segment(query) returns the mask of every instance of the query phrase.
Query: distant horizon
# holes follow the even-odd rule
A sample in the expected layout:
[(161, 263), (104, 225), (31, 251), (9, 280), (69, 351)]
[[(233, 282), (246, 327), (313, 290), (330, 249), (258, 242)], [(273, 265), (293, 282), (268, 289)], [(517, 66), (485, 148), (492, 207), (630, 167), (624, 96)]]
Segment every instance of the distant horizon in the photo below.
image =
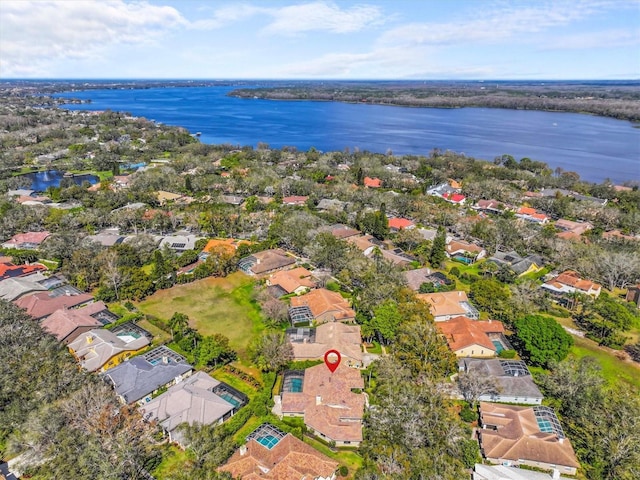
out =
[(339, 78), (251, 78), (231, 77), (227, 78), (171, 77), (173, 78), (151, 77), (76, 77), (53, 77), (49, 78), (43, 77), (0, 77), (0, 82), (23, 81), (27, 82), (50, 81), (58, 81), (62, 82), (75, 81), (148, 81), (166, 82), (179, 81), (183, 82), (196, 81), (221, 82), (242, 81), (299, 82), (340, 82), (345, 83), (368, 82), (404, 82), (408, 83), (425, 82), (452, 82), (469, 83), (473, 82), (480, 83), (503, 82), (531, 82), (542, 83), (549, 82), (553, 83), (570, 82), (622, 82), (627, 83), (640, 82), (640, 77), (624, 79), (602, 78), (565, 78), (561, 79), (525, 78), (456, 78), (430, 79), (424, 78), (420, 79), (394, 78), (353, 78), (349, 79)]

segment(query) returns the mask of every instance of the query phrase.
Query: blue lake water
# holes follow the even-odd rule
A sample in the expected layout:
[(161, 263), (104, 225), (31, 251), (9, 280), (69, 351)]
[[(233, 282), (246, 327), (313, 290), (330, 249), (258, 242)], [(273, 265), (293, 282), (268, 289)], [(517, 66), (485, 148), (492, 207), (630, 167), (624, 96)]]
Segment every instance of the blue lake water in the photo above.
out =
[[(32, 190), (43, 192), (49, 187), (58, 187), (63, 179), (64, 177), (64, 172), (53, 170), (48, 171), (34, 172), (23, 175), (25, 177), (31, 179), (32, 183), (29, 188)], [(100, 180), (96, 175), (78, 175), (67, 179), (79, 185), (80, 185), (86, 181), (91, 184), (95, 184)]]
[(192, 133), (201, 132), (200, 140), (206, 143), (256, 146), (261, 141), (273, 147), (294, 146), (304, 151), (312, 147), (322, 151), (354, 149), (385, 153), (426, 155), (434, 148), (457, 151), (479, 159), (490, 160), (507, 153), (518, 159), (525, 157), (545, 162), (553, 169), (560, 167), (568, 171), (577, 171), (584, 180), (599, 182), (607, 178), (619, 183), (632, 180), (640, 181), (640, 130), (627, 121), (581, 114), (482, 108), (440, 109), (306, 101), (280, 101), (232, 98), (226, 95), (233, 87), (181, 87), (132, 90), (95, 90), (61, 93), (59, 97), (92, 99), (92, 104), (69, 104), (66, 108), (77, 110), (110, 110), (123, 111), (167, 124), (185, 127)]

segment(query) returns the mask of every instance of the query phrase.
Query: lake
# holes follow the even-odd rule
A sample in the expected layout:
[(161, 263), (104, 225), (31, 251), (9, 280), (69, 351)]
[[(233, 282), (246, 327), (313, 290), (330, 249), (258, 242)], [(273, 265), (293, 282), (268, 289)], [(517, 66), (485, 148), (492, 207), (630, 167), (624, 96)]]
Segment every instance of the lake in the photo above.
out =
[(440, 109), (308, 101), (283, 101), (233, 98), (226, 95), (236, 87), (211, 86), (207, 87), (175, 87), (169, 88), (94, 90), (61, 93), (58, 97), (91, 99), (91, 104), (69, 104), (64, 107), (74, 110), (113, 110), (126, 112), (167, 124), (185, 127), (192, 133), (201, 132), (200, 141), (207, 143), (256, 146), (261, 141), (273, 147), (294, 146), (304, 151), (312, 147), (322, 151), (355, 149), (384, 153), (427, 155), (434, 148), (459, 152), (478, 159), (490, 160), (507, 153), (518, 159), (525, 157), (545, 162), (553, 169), (557, 167), (578, 172), (583, 179), (598, 182), (608, 178), (615, 182), (640, 181), (640, 130), (627, 121), (581, 114), (481, 108)]
[[(64, 172), (55, 170), (49, 170), (47, 171), (33, 172), (22, 175), (24, 177), (31, 179), (32, 183), (29, 188), (35, 191), (44, 192), (49, 187), (58, 187), (63, 179), (64, 177)], [(99, 178), (94, 175), (78, 175), (67, 179), (79, 185), (86, 181), (91, 184), (95, 184), (99, 182)]]

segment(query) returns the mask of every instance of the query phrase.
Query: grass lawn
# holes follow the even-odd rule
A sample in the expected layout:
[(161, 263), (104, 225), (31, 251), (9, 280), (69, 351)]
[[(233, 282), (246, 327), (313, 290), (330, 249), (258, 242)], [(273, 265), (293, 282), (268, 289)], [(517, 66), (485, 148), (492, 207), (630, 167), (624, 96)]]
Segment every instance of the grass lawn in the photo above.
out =
[(168, 479), (173, 478), (173, 475), (180, 473), (184, 468), (186, 461), (189, 460), (189, 454), (181, 449), (174, 445), (164, 445), (163, 456), (162, 461), (152, 473), (158, 480)]
[(248, 345), (257, 335), (265, 329), (258, 304), (252, 298), (254, 280), (241, 272), (237, 272), (224, 278), (209, 278), (159, 291), (137, 305), (140, 311), (167, 320), (176, 312), (185, 313), (190, 319), (190, 326), (203, 335), (222, 334), (229, 338), (231, 347), (237, 351), (240, 359), (246, 362)]
[(570, 351), (570, 355), (578, 358), (589, 356), (596, 358), (602, 369), (602, 373), (606, 380), (611, 384), (629, 385), (635, 387), (635, 389), (640, 390), (640, 366), (618, 358), (608, 350), (601, 348), (594, 342), (588, 339), (574, 336), (574, 345)]

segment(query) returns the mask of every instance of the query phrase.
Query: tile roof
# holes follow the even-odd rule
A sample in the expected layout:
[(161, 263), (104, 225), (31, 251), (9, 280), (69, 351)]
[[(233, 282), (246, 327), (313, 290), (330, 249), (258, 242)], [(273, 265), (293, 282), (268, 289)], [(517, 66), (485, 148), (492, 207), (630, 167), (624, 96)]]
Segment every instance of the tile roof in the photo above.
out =
[(304, 414), (304, 421), (307, 426), (320, 433), (332, 440), (337, 441), (362, 442), (362, 420), (364, 412), (365, 398), (362, 393), (354, 393), (351, 389), (364, 389), (364, 381), (359, 371), (347, 366), (342, 362), (332, 374), (324, 363), (305, 370), (302, 392), (297, 393), (287, 392), (282, 393), (282, 413)]
[(335, 225), (331, 230), (331, 234), (335, 237), (339, 239), (344, 239), (355, 236), (360, 234), (359, 230), (343, 225)]
[(342, 297), (339, 293), (330, 291), (324, 288), (320, 288), (298, 297), (291, 298), (291, 307), (308, 306), (315, 318), (328, 314), (332, 314), (336, 321), (340, 321), (351, 320), (355, 318), (355, 312), (351, 307), (348, 301)]
[(453, 203), (460, 203), (465, 200), (466, 197), (462, 194), (458, 193), (450, 193), (446, 192), (442, 194), (443, 198)]
[(88, 329), (101, 327), (102, 323), (90, 315), (92, 315), (107, 309), (106, 305), (101, 301), (99, 301), (78, 309), (61, 309), (56, 311), (42, 321), (41, 326), (60, 341), (71, 341), (76, 338), (78, 334), (74, 335), (75, 330), (84, 327)]
[(230, 457), (225, 464), (218, 468), (219, 471), (230, 472), (234, 478), (241, 478), (245, 480), (294, 480), (324, 478), (332, 478), (339, 464), (336, 462), (290, 434), (286, 434), (276, 445), (269, 449), (260, 444), (254, 439), (250, 440)]
[(41, 319), (53, 313), (57, 310), (64, 308), (71, 308), (88, 303), (92, 302), (94, 298), (91, 294), (84, 293), (51, 297), (48, 292), (40, 292), (32, 295), (20, 298), (13, 302), (19, 307), (25, 310), (28, 314), (37, 319)]
[(46, 231), (40, 232), (30, 232), (18, 234), (14, 235), (14, 236), (2, 245), (6, 246), (10, 245), (19, 246), (23, 244), (33, 244), (38, 245), (45, 241), (44, 240), (50, 236), (50, 232)]
[(135, 402), (150, 394), (159, 388), (171, 382), (194, 369), (185, 358), (166, 347), (162, 346), (135, 357), (108, 370), (105, 375), (112, 383), (116, 392), (127, 404)]
[(554, 282), (569, 286), (583, 291), (598, 290), (602, 287), (598, 284), (581, 278), (576, 271), (567, 270), (556, 277), (553, 281)]
[(338, 350), (345, 359), (350, 359), (361, 364), (363, 357), (362, 348), (361, 329), (359, 325), (348, 325), (338, 322), (329, 322), (319, 325), (315, 330), (315, 341), (291, 342), (294, 354), (294, 359), (298, 360), (315, 359), (322, 359), (327, 351), (333, 349)]
[(480, 417), (483, 425), (488, 425), (497, 429), (487, 428), (479, 429), (481, 447), (484, 454), (487, 458), (504, 460), (521, 461), (525, 460), (549, 464), (576, 468), (580, 466), (569, 440), (553, 432), (548, 433), (542, 431), (536, 419), (533, 407), (522, 407), (480, 402)]
[(79, 360), (82, 367), (88, 371), (92, 372), (100, 369), (113, 357), (123, 352), (130, 351), (136, 351), (146, 346), (150, 343), (149, 339), (143, 336), (133, 339), (122, 336), (118, 336), (109, 330), (101, 329), (95, 329), (82, 334), (68, 344), (69, 348)]
[(436, 323), (436, 326), (445, 337), (450, 347), (453, 352), (460, 350), (473, 345), (478, 345), (496, 352), (496, 347), (488, 336), (487, 333), (504, 333), (504, 327), (501, 322), (493, 320), (484, 321), (472, 320), (464, 316), (459, 316), (448, 320)]
[(453, 240), (446, 245), (446, 249), (447, 253), (451, 255), (460, 252), (467, 252), (479, 254), (479, 253), (483, 252), (483, 248), (479, 246), (465, 241), (459, 240)]
[(427, 302), (430, 306), (431, 314), (436, 317), (455, 315), (465, 315), (467, 311), (460, 302), (468, 302), (468, 298), (466, 292), (462, 291), (453, 291), (451, 292), (443, 292), (422, 294), (418, 294), (417, 297), (421, 300)]
[(0, 263), (0, 280), (4, 280), (8, 278), (12, 278), (25, 276), (38, 271), (42, 271), (47, 270), (46, 267), (40, 264), (19, 265), (15, 265), (11, 263)]
[(280, 287), (288, 293), (293, 293), (297, 289), (301, 287), (312, 288), (316, 286), (315, 282), (310, 278), (312, 273), (303, 267), (299, 267), (289, 270), (280, 271), (271, 275), (269, 282), (272, 285), (276, 285)]
[(394, 217), (396, 218), (391, 218), (388, 220), (388, 224), (390, 228), (398, 230), (408, 228), (416, 225), (414, 222), (408, 219), (404, 218)]
[[(170, 433), (183, 423), (208, 425), (217, 422), (226, 415), (234, 410), (234, 406), (211, 391), (221, 383), (204, 372), (199, 371), (171, 387), (165, 392), (144, 405), (141, 409), (145, 419), (155, 419)], [(113, 372), (117, 366), (106, 374)]]
[(289, 196), (287, 197), (283, 197), (282, 202), (283, 204), (288, 205), (302, 205), (307, 201), (309, 197), (307, 196)]
[(270, 272), (294, 264), (296, 260), (291, 256), (287, 255), (282, 249), (273, 249), (251, 254), (256, 259), (257, 263), (250, 268), (252, 272), (257, 275)]
[(47, 278), (39, 272), (38, 272), (24, 276), (7, 278), (0, 281), (0, 298), (8, 301), (12, 301), (26, 294), (34, 292), (47, 290), (47, 288), (39, 282)]
[(363, 181), (365, 187), (372, 188), (379, 188), (382, 186), (382, 182), (380, 179), (376, 178), (365, 177)]

